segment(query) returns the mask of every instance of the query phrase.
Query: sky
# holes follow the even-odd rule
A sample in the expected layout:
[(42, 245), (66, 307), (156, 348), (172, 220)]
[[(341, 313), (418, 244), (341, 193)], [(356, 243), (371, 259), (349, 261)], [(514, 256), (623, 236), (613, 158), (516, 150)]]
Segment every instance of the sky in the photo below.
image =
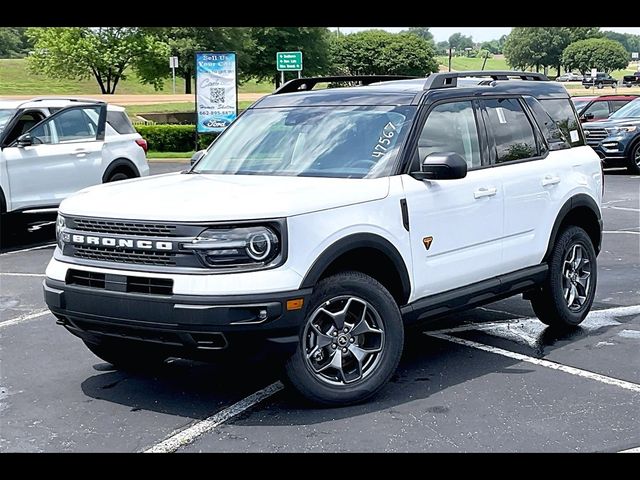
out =
[[(433, 35), (436, 42), (447, 40), (451, 34), (458, 32), (472, 36), (474, 41), (479, 42), (491, 40), (510, 33), (512, 27), (431, 27), (430, 30)], [(409, 27), (339, 27), (341, 33), (348, 33), (375, 28), (382, 29), (396, 33)], [(630, 33), (640, 35), (640, 27), (600, 27), (601, 29), (623, 33)], [(337, 27), (331, 27), (332, 31)]]

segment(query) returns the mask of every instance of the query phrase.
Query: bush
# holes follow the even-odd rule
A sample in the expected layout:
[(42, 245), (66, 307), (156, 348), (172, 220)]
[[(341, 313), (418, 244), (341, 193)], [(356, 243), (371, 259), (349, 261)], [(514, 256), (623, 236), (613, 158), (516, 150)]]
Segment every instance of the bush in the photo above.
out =
[[(135, 128), (142, 137), (146, 139), (150, 150), (162, 152), (186, 152), (194, 150), (195, 134), (195, 125), (182, 125), (165, 124), (161, 125), (136, 125)], [(198, 149), (206, 148), (219, 134), (198, 134)]]

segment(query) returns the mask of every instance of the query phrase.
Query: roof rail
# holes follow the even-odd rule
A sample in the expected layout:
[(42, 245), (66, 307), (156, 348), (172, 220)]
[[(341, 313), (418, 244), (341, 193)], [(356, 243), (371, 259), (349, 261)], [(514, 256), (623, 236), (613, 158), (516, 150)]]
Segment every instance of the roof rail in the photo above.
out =
[(490, 77), (494, 80), (507, 80), (511, 77), (516, 77), (522, 80), (537, 81), (550, 81), (544, 74), (532, 72), (512, 71), (462, 71), (460, 72), (452, 72), (434, 73), (428, 76), (425, 83), (424, 90), (440, 89), (445, 88), (450, 88), (457, 87), (457, 78), (474, 77)]
[(363, 85), (368, 85), (374, 83), (387, 81), (413, 79), (420, 77), (395, 75), (355, 75), (351, 76), (337, 76), (311, 77), (294, 79), (287, 82), (274, 91), (273, 94), (278, 94), (312, 90), (315, 85), (319, 83), (334, 82), (359, 82)]
[(31, 99), (25, 101), (24, 103), (44, 101), (52, 101), (57, 100), (77, 102), (86, 103), (105, 103), (105, 101), (101, 100), (87, 98), (75, 97), (51, 97), (44, 96), (40, 97), (35, 97)]

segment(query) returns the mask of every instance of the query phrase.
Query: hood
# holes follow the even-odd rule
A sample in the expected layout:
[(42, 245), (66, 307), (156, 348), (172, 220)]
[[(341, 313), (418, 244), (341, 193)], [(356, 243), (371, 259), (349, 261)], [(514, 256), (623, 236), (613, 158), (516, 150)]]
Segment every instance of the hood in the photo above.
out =
[(592, 129), (599, 128), (597, 129), (605, 128), (609, 128), (620, 125), (632, 125), (636, 124), (640, 125), (640, 118), (636, 117), (622, 117), (624, 118), (609, 119), (600, 121), (596, 121), (583, 124), (583, 129)]
[(170, 173), (163, 175), (134, 179), (99, 185), (82, 190), (64, 200), (60, 207), (60, 213), (93, 217), (166, 221), (223, 221), (246, 220), (285, 217), (381, 199), (387, 196), (389, 188), (389, 178), (367, 179), (350, 179), (305, 177), (193, 174)]

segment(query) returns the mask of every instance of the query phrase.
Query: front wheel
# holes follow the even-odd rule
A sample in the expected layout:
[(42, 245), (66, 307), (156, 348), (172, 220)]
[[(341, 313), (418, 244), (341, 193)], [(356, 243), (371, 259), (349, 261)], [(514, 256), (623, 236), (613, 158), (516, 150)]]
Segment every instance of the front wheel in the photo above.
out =
[(603, 83), (597, 83), (596, 87), (599, 89), (602, 89), (604, 87)]
[(589, 236), (581, 227), (571, 226), (560, 233), (553, 248), (549, 263), (549, 270), (547, 278), (539, 291), (532, 295), (531, 300), (532, 307), (537, 317), (544, 323), (551, 326), (576, 326), (582, 322), (590, 310), (594, 299), (597, 279), (597, 262), (595, 250)]
[(316, 403), (333, 406), (352, 404), (363, 401), (377, 393), (387, 382), (396, 369), (402, 353), (404, 338), (404, 331), (400, 311), (394, 299), (384, 286), (372, 278), (359, 272), (343, 272), (324, 279), (317, 286), (310, 300), (304, 325), (301, 330), (299, 343), (296, 351), (287, 362), (285, 372), (289, 384), (306, 398)]
[(116, 172), (112, 174), (107, 178), (106, 183), (107, 183), (124, 180), (131, 178), (133, 178), (126, 174), (128, 173), (120, 172)]
[(640, 141), (638, 141), (635, 146), (631, 150), (631, 152), (629, 156), (627, 169), (630, 174), (640, 174)]

